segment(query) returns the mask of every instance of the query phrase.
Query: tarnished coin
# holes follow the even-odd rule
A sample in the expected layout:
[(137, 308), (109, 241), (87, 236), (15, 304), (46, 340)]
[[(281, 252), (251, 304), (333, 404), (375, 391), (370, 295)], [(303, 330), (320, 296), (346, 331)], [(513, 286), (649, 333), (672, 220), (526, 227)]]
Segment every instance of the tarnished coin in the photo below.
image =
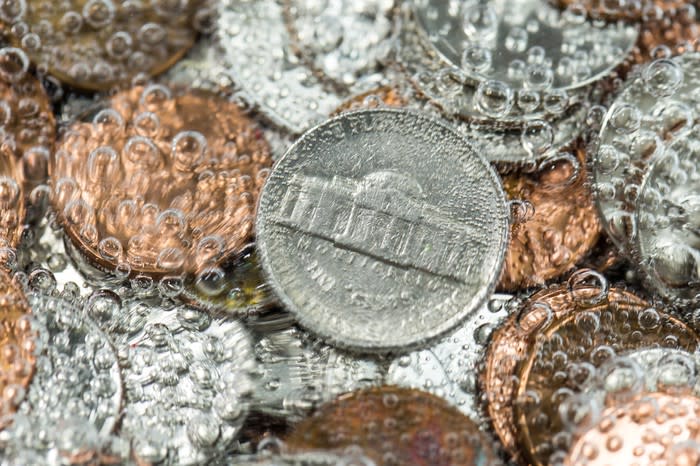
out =
[(482, 405), (478, 390), (478, 378), (491, 334), (508, 315), (511, 310), (517, 306), (517, 301), (510, 295), (494, 294), (479, 310), (460, 326), (458, 330), (443, 338), (429, 348), (396, 357), (390, 366), (386, 378), (387, 384), (420, 389), (430, 392), (444, 399), (475, 421), (485, 421), (482, 410)]
[(670, 143), (649, 166), (639, 189), (635, 216), (637, 227), (632, 247), (633, 255), (644, 274), (647, 284), (660, 294), (674, 301), (696, 301), (700, 299), (700, 140), (695, 133), (697, 127), (693, 126), (693, 130), (684, 136)]
[(341, 99), (334, 90), (323, 84), (291, 49), (292, 42), (284, 22), (282, 6), (275, 0), (240, 1), (236, 0), (222, 0), (219, 6), (216, 35), (222, 48), (221, 64), (215, 71), (218, 75), (222, 70), (240, 90), (241, 97), (247, 100), (274, 124), (292, 133), (298, 134), (325, 119), (339, 104)]
[(674, 317), (654, 308), (627, 291), (611, 288), (594, 272), (582, 271), (573, 276), (569, 283), (542, 291), (532, 296), (520, 312), (514, 315), (495, 333), (490, 346), (483, 380), (484, 390), (489, 398), (488, 409), (497, 432), (508, 451), (531, 464), (547, 464), (555, 448), (566, 447), (570, 437), (559, 435), (564, 429), (565, 422), (559, 411), (561, 402), (570, 395), (580, 393), (582, 383), (595, 374), (596, 368), (615, 354), (647, 347), (660, 346), (692, 352), (696, 350), (700, 341), (696, 332)]
[[(587, 22), (584, 17), (562, 13), (558, 10), (537, 0), (493, 0), (483, 1), (473, 0), (457, 3), (444, 0), (423, 0), (414, 3), (413, 13), (427, 53), (441, 70), (443, 77), (436, 94), (427, 88), (427, 94), (443, 95), (445, 99), (457, 98), (450, 106), (458, 115), (472, 119), (495, 119), (500, 123), (521, 121), (531, 115), (556, 114), (561, 112), (558, 106), (567, 107), (581, 97), (574, 94), (587, 91), (589, 85), (606, 76), (624, 61), (636, 40), (639, 31), (633, 26), (621, 23), (613, 24)], [(416, 83), (423, 88), (420, 78)], [(412, 47), (409, 42), (403, 47)]]
[(22, 400), (22, 393), (28, 386), (35, 369), (36, 359), (36, 332), (29, 317), (31, 311), (23, 293), (5, 272), (0, 271), (0, 417), (0, 430), (6, 427), (8, 416), (16, 410), (17, 406)]
[(700, 459), (700, 439), (698, 429), (700, 422), (700, 399), (694, 396), (674, 396), (658, 393), (651, 393), (630, 402), (612, 407), (603, 412), (594, 427), (582, 433), (562, 463), (567, 466), (602, 466), (624, 464), (660, 464), (680, 466), (697, 464)]
[(24, 1), (18, 2), (6, 2), (0, 13), (0, 21), (9, 35), (11, 44), (24, 50), (37, 68), (47, 71), (65, 83), (81, 89), (94, 90), (106, 90), (117, 85), (129, 84), (138, 75), (152, 76), (160, 73), (177, 61), (193, 44), (197, 34), (212, 13), (211, 0), (186, 0), (178, 1), (158, 0), (147, 2), (114, 2), (110, 0), (71, 0), (60, 2)]
[[(660, 15), (659, 5), (649, 10), (648, 17), (641, 25), (640, 35), (632, 54), (633, 63), (647, 63), (670, 53), (680, 53), (697, 50), (693, 44), (700, 38), (700, 26), (696, 10), (697, 4), (688, 4), (678, 5), (674, 8), (669, 8), (664, 13)], [(673, 0), (658, 1), (656, 2), (671, 5), (679, 3)]]
[[(123, 397), (122, 380), (117, 354), (109, 339), (90, 318), (82, 313), (75, 303), (65, 298), (48, 295), (33, 287), (27, 297), (35, 319), (31, 326), (38, 333), (36, 370), (26, 396), (12, 420), (12, 424), (3, 435), (4, 453), (10, 458), (16, 458), (16, 464), (50, 464), (50, 458), (54, 458), (54, 465), (60, 457), (65, 462), (70, 458), (79, 458), (101, 449), (106, 438), (115, 428), (120, 417)], [(38, 270), (30, 279), (30, 285), (43, 282), (44, 270)]]
[(507, 237), (508, 217), (504, 195), (494, 171), (456, 132), (441, 123), (412, 112), (384, 109), (344, 114), (309, 131), (279, 160), (261, 195), (256, 227), (259, 254), (273, 290), (304, 327), (337, 345), (367, 351), (385, 351), (409, 348), (446, 333), (475, 311), (490, 294), (501, 267)]
[[(191, 464), (203, 464), (225, 455), (243, 425), (248, 412), (248, 398), (253, 387), (249, 377), (255, 366), (249, 335), (237, 320), (212, 318), (204, 312), (185, 306), (168, 309), (153, 307), (138, 320), (139, 325), (118, 341), (121, 349), (128, 352), (128, 361), (123, 369), (126, 397), (121, 432), (133, 441), (135, 457), (146, 463)], [(139, 304), (135, 302), (130, 320), (139, 315)]]
[(605, 115), (599, 136), (598, 150), (594, 158), (592, 171), (594, 196), (605, 230), (618, 247), (625, 252), (629, 252), (629, 241), (637, 235), (637, 226), (634, 211), (644, 173), (650, 161), (664, 153), (676, 140), (685, 138), (695, 127), (697, 119), (697, 106), (700, 101), (700, 94), (696, 92), (700, 79), (700, 53), (688, 53), (668, 59), (658, 59), (643, 67), (630, 78)]
[(394, 31), (393, 18), (395, 0), (332, 0), (320, 2), (316, 0), (283, 0), (286, 24), (293, 42), (293, 46), (298, 52), (321, 77), (330, 81), (339, 89), (356, 91), (375, 86), (386, 80), (386, 76), (382, 69), (391, 49), (391, 38)]
[(207, 94), (178, 93), (158, 84), (143, 88), (139, 87), (117, 94), (86, 119), (75, 122), (59, 141), (57, 154), (51, 168), (52, 202), (60, 222), (72, 243), (90, 264), (102, 270), (126, 269), (129, 274), (145, 274), (156, 277), (183, 274), (205, 276), (223, 273), (220, 267), (228, 258), (240, 252), (251, 239), (258, 193), (267, 175), (271, 161), (268, 147), (259, 129), (236, 105)]
[(574, 153), (559, 154), (541, 165), (535, 173), (529, 174), (522, 172), (502, 175), (503, 185), (509, 199), (523, 202), (520, 206), (520, 220), (511, 225), (511, 234), (504, 267), (498, 287), (503, 290), (513, 291), (541, 284), (568, 271), (589, 252), (597, 240), (600, 228), (597, 214), (588, 185), (585, 149), (577, 147)]
[(591, 18), (597, 19), (600, 18), (610, 20), (624, 19), (625, 20), (645, 20), (644, 23), (648, 22), (648, 17), (655, 15), (659, 12), (663, 14), (673, 13), (677, 8), (686, 6), (688, 2), (685, 0), (641, 0), (628, 2), (623, 0), (550, 0), (550, 2), (562, 8), (567, 8), (574, 11), (581, 11), (582, 8)]
[(292, 452), (320, 450), (341, 451), (350, 446), (358, 447), (360, 451), (378, 465), (416, 466), (423, 465), (495, 465), (499, 463), (489, 441), (472, 421), (442, 399), (420, 391), (388, 386), (384, 386), (345, 394), (323, 407), (312, 416), (297, 425), (294, 431), (285, 439), (288, 449)]

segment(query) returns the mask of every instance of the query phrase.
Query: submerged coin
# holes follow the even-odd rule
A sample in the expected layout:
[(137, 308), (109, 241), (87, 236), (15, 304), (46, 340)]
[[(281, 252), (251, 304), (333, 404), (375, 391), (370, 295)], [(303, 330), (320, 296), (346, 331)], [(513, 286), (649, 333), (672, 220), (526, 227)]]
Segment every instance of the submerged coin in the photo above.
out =
[(215, 275), (221, 273), (220, 265), (241, 250), (251, 240), (257, 196), (271, 165), (269, 150), (260, 130), (237, 105), (207, 94), (177, 93), (159, 84), (135, 89), (116, 94), (89, 119), (75, 122), (59, 141), (57, 154), (51, 167), (52, 201), (60, 222), (73, 244), (90, 263), (102, 270), (126, 269), (133, 275), (138, 273), (161, 277), (169, 275)]
[(581, 392), (581, 384), (594, 375), (596, 368), (615, 354), (647, 347), (660, 346), (693, 352), (698, 348), (700, 337), (684, 323), (668, 314), (652, 308), (646, 303), (627, 291), (607, 287), (603, 282), (597, 285), (585, 284), (587, 274), (596, 279), (596, 273), (580, 272), (568, 284), (544, 290), (532, 296), (520, 312), (514, 315), (495, 333), (490, 346), (483, 380), (484, 390), (489, 398), (488, 409), (497, 432), (508, 451), (531, 464), (548, 464), (550, 453), (572, 439), (561, 435), (565, 422), (559, 411), (561, 402), (567, 397)]
[(316, 413), (297, 425), (295, 429), (285, 440), (289, 450), (293, 452), (320, 450), (341, 451), (350, 446), (358, 447), (360, 451), (378, 465), (425, 466), (472, 465), (494, 465), (499, 463), (488, 440), (471, 420), (440, 398), (420, 391), (388, 386), (384, 386), (345, 394), (324, 406)]
[(341, 97), (322, 83), (304, 63), (291, 50), (291, 38), (284, 24), (282, 6), (275, 0), (242, 1), (234, 0), (224, 0), (220, 2), (216, 34), (223, 51), (216, 73), (224, 72), (240, 90), (242, 96), (274, 124), (289, 132), (297, 134), (324, 120), (340, 102)]
[(382, 86), (349, 98), (334, 110), (333, 116), (349, 111), (363, 109), (382, 107), (384, 106), (401, 108), (408, 106), (409, 100), (398, 87)]
[(110, 0), (70, 0), (62, 2), (22, 1), (13, 6), (6, 4), (0, 12), (0, 21), (8, 32), (11, 44), (24, 50), (36, 66), (47, 71), (65, 83), (78, 88), (90, 90), (106, 90), (117, 85), (129, 85), (133, 78), (140, 74), (148, 76), (159, 74), (179, 59), (193, 44), (200, 26), (211, 13), (211, 2), (207, 0), (188, 0), (178, 1), (158, 0), (147, 2), (114, 2)]
[(301, 325), (337, 345), (368, 351), (386, 351), (414, 346), (445, 333), (475, 311), (490, 294), (502, 263), (509, 221), (504, 196), (494, 170), (470, 148), (470, 144), (447, 126), (417, 113), (387, 109), (362, 111), (339, 116), (305, 134), (277, 164), (262, 193), (257, 220), (257, 241), (263, 267), (283, 304), (296, 316)]
[(600, 466), (628, 464), (659, 464), (680, 466), (697, 464), (700, 459), (700, 399), (694, 396), (685, 396), (679, 397), (658, 393), (651, 393), (627, 403), (614, 406), (603, 412), (593, 428), (582, 433), (562, 463), (567, 466)]
[(0, 271), (0, 430), (6, 427), (7, 416), (14, 412), (22, 399), (21, 392), (27, 388), (34, 372), (36, 361), (36, 332), (29, 317), (31, 312), (23, 293), (5, 272)]
[(640, 0), (636, 1), (604, 0), (549, 0), (554, 4), (563, 8), (567, 7), (574, 12), (584, 10), (591, 18), (601, 18), (609, 20), (623, 19), (628, 20), (647, 20), (648, 16), (656, 15), (656, 10), (664, 14), (675, 12), (677, 8), (685, 6), (688, 2), (685, 0)]
[(540, 169), (532, 174), (521, 172), (502, 175), (504, 187), (509, 199), (524, 201), (521, 221), (513, 224), (504, 268), (499, 283), (499, 289), (512, 291), (542, 284), (568, 271), (588, 253), (596, 242), (600, 228), (597, 213), (593, 204), (588, 184), (585, 150), (579, 146), (574, 155), (568, 153), (556, 155), (554, 159), (540, 165)]

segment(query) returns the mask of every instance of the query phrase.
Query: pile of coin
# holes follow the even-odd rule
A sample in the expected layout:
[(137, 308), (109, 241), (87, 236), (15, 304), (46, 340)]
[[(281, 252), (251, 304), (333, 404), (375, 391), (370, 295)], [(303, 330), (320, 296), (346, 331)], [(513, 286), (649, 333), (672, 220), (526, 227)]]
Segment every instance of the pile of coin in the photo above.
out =
[(0, 465), (359, 465), (572, 466), (615, 465), (684, 466), (700, 464), (700, 80), (700, 13), (696, 1), (660, 0), (0, 0)]

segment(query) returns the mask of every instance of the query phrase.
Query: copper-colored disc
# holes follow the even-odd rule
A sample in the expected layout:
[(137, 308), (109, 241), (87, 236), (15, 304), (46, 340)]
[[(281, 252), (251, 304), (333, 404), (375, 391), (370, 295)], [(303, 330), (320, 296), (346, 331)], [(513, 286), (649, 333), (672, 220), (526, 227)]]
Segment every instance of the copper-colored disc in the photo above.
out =
[(386, 86), (384, 86), (352, 97), (344, 102), (334, 111), (332, 115), (337, 115), (349, 111), (375, 107), (381, 105), (392, 107), (405, 107), (408, 103), (406, 99), (398, 89)]
[[(31, 311), (22, 292), (5, 272), (0, 271), (0, 414), (5, 415), (15, 412), (19, 398), (15, 398), (20, 387), (26, 389), (34, 372), (36, 362), (35, 349), (35, 334), (32, 330), (30, 322), (26, 317)], [(0, 430), (7, 427), (0, 415)]]
[(584, 9), (590, 17), (611, 20), (616, 20), (621, 19), (638, 21), (643, 19), (645, 14), (654, 8), (664, 13), (672, 12), (677, 8), (684, 6), (687, 2), (686, 0), (645, 0), (630, 2), (625, 2), (618, 0), (550, 0), (556, 5), (562, 8), (565, 8), (578, 5)]
[(379, 465), (433, 466), (493, 464), (496, 460), (490, 444), (473, 422), (441, 398), (416, 390), (385, 386), (349, 393), (322, 407), (311, 417), (298, 424), (286, 440), (287, 445), (292, 452), (319, 450), (341, 451), (350, 446), (358, 446), (365, 455)]
[(46, 181), (49, 157), (54, 148), (56, 124), (49, 99), (41, 83), (22, 67), (20, 52), (14, 53), (10, 51), (0, 57), (0, 124), (2, 131), (0, 149), (0, 235), (0, 247), (18, 247), (26, 214), (25, 196), (36, 186)]
[(50, 175), (53, 188), (52, 203), (60, 221), (75, 247), (94, 265), (104, 270), (112, 270), (119, 264), (128, 265), (131, 274), (142, 273), (154, 276), (197, 273), (219, 264), (240, 251), (251, 239), (258, 196), (272, 162), (267, 144), (258, 128), (235, 104), (213, 96), (193, 93), (174, 94), (162, 85), (137, 88), (117, 94), (93, 117), (94, 122), (78, 121), (61, 137)]
[(604, 411), (597, 425), (586, 432), (576, 441), (565, 460), (566, 466), (666, 465), (673, 466), (696, 466), (700, 458), (700, 408), (700, 399), (689, 395), (678, 397), (660, 393), (655, 393), (646, 395), (624, 405), (611, 407)]
[(695, 17), (686, 17), (680, 14), (676, 14), (646, 22), (642, 24), (637, 43), (632, 52), (632, 59), (634, 63), (641, 64), (651, 62), (654, 58), (654, 51), (662, 47), (668, 47), (672, 53), (680, 53), (690, 51), (685, 44), (692, 44), (700, 38), (700, 25), (695, 19)]
[(504, 291), (513, 291), (541, 284), (568, 271), (588, 253), (598, 239), (600, 226), (587, 181), (587, 174), (584, 149), (580, 149), (577, 153), (580, 168), (576, 176), (571, 162), (562, 162), (533, 175), (518, 173), (501, 175), (508, 199), (529, 201), (535, 212), (523, 222), (512, 224), (508, 249), (498, 288)]
[(128, 84), (139, 74), (151, 76), (162, 72), (175, 63), (194, 43), (197, 33), (196, 24), (198, 12), (212, 2), (206, 0), (121, 2), (102, 0), (70, 0), (66, 1), (27, 1), (25, 9), (5, 7), (1, 18), (11, 44), (24, 50), (37, 67), (45, 69), (66, 84), (86, 90), (106, 90), (118, 84)]
[(508, 451), (525, 463), (536, 465), (547, 464), (550, 452), (547, 447), (556, 433), (563, 431), (556, 392), (563, 388), (578, 392), (580, 385), (574, 375), (574, 364), (588, 363), (595, 367), (603, 363), (610, 354), (600, 348), (608, 347), (618, 353), (647, 347), (662, 346), (694, 351), (698, 348), (700, 339), (696, 333), (676, 318), (650, 308), (648, 304), (627, 291), (611, 288), (605, 293), (595, 286), (581, 286), (571, 290), (566, 284), (541, 291), (530, 298), (519, 313), (511, 317), (495, 332), (489, 348), (482, 384), (489, 401), (488, 407), (495, 429)]

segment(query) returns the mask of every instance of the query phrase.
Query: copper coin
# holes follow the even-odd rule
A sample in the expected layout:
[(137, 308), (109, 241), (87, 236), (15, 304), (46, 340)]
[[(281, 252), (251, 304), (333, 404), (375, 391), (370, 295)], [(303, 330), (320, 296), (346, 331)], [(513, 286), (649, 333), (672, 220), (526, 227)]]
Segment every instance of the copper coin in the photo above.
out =
[(576, 160), (550, 164), (533, 174), (522, 173), (502, 174), (504, 189), (509, 200), (527, 201), (529, 213), (524, 213), (525, 218), (512, 224), (509, 245), (504, 266), (498, 288), (505, 291), (513, 291), (541, 284), (568, 271), (589, 252), (598, 239), (600, 226), (597, 213), (593, 204), (587, 178), (585, 151), (580, 147), (576, 152)]
[(581, 284), (573, 280), (566, 284), (550, 288), (534, 294), (518, 313), (509, 318), (494, 334), (488, 353), (482, 384), (489, 401), (488, 411), (493, 420), (495, 429), (508, 451), (523, 461), (533, 465), (547, 464), (554, 436), (564, 429), (558, 410), (561, 393), (576, 393), (580, 386), (579, 378), (591, 375), (586, 369), (598, 367), (613, 354), (646, 347), (661, 346), (694, 351), (698, 346), (699, 336), (676, 318), (651, 308), (646, 302), (626, 290)]
[(204, 21), (209, 0), (158, 0), (141, 2), (101, 0), (68, 0), (64, 1), (24, 1), (14, 8), (7, 1), (0, 13), (0, 19), (11, 44), (24, 50), (37, 68), (46, 70), (64, 83), (86, 90), (106, 90), (118, 84), (129, 84), (134, 77), (140, 74), (151, 76), (164, 71), (178, 60), (194, 43), (200, 21)]
[(361, 94), (352, 97), (344, 102), (333, 112), (333, 116), (349, 111), (370, 108), (374, 108), (382, 106), (402, 108), (408, 104), (407, 98), (403, 95), (399, 89), (387, 86), (383, 86)]
[(60, 221), (72, 243), (90, 264), (106, 271), (118, 270), (155, 276), (187, 274), (221, 274), (219, 265), (240, 251), (251, 239), (258, 195), (272, 163), (268, 146), (260, 130), (235, 104), (210, 95), (189, 92), (179, 93), (157, 84), (145, 88), (139, 87), (117, 94), (92, 116), (76, 122), (60, 138), (55, 159), (51, 166), (52, 203)]
[(35, 347), (36, 336), (27, 317), (30, 313), (30, 308), (23, 293), (5, 272), (0, 271), (0, 430), (7, 427), (7, 415), (16, 411), (17, 405), (21, 399), (18, 395), (20, 391), (28, 386), (34, 371), (36, 362)]
[(677, 8), (682, 7), (688, 2), (685, 0), (649, 0), (633, 1), (609, 0), (552, 0), (553, 3), (562, 8), (582, 8), (592, 18), (600, 18), (608, 20), (614, 20), (621, 19), (638, 21), (643, 19), (654, 9), (662, 13), (667, 13), (672, 12)]
[(700, 399), (689, 395), (677, 397), (660, 393), (651, 393), (623, 405), (611, 407), (604, 411), (600, 419), (595, 426), (580, 436), (567, 455), (564, 463), (568, 466), (615, 466), (622, 465), (639, 466), (646, 465), (697, 466), (700, 456)]
[(314, 415), (298, 424), (286, 439), (286, 443), (291, 452), (299, 452), (317, 450), (341, 451), (350, 446), (359, 447), (364, 454), (379, 465), (431, 466), (493, 464), (498, 462), (489, 442), (472, 421), (439, 397), (420, 391), (389, 386), (384, 386), (348, 393), (323, 406)]
[(632, 62), (638, 64), (650, 63), (654, 58), (666, 58), (666, 56), (657, 56), (660, 50), (667, 49), (673, 54), (686, 52), (694, 49), (693, 43), (700, 39), (700, 25), (697, 21), (694, 7), (687, 5), (676, 10), (671, 14), (642, 23), (636, 46), (632, 49)]

